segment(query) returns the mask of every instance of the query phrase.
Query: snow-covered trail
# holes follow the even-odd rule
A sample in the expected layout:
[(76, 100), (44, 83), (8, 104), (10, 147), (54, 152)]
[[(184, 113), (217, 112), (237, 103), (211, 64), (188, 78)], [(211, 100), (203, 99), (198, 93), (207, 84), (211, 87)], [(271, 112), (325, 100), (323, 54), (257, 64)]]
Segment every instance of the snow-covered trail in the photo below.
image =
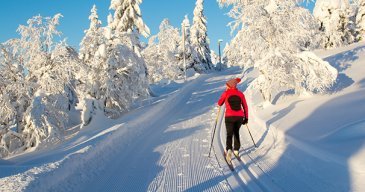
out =
[[(206, 158), (206, 154), (209, 146), (209, 136), (210, 126), (212, 118), (209, 113), (212, 103), (211, 98), (205, 91), (219, 84), (208, 86), (207, 78), (201, 77), (194, 82), (189, 84), (173, 96), (157, 106), (158, 111), (147, 111), (144, 113), (150, 113), (154, 116), (143, 121), (136, 117), (135, 121), (142, 121), (136, 125), (145, 127), (143, 131), (128, 143), (128, 147), (117, 155), (105, 170), (99, 174), (103, 175), (98, 182), (92, 181), (86, 184), (85, 190), (89, 191), (93, 190), (100, 191), (107, 189), (111, 191), (180, 191), (192, 189), (199, 191), (206, 189), (217, 191), (224, 191), (227, 189), (223, 179), (218, 171), (215, 172), (216, 167), (210, 166), (210, 159)], [(129, 127), (133, 129), (137, 127)]]
[(231, 76), (226, 73), (203, 75), (183, 87), (178, 91), (156, 104), (138, 109), (123, 117), (123, 124), (113, 126), (118, 129), (110, 136), (101, 141), (97, 146), (93, 146), (78, 157), (72, 158), (60, 164), (58, 168), (48, 173), (43, 174), (27, 187), (27, 191), (154, 191), (228, 191), (240, 189), (236, 181), (233, 185), (228, 182), (224, 173), (227, 169), (219, 167), (223, 163), (222, 159), (208, 158), (208, 151), (210, 146), (211, 130), (216, 116), (213, 112), (216, 101), (224, 89), (225, 82), (228, 78), (238, 76), (230, 71)]

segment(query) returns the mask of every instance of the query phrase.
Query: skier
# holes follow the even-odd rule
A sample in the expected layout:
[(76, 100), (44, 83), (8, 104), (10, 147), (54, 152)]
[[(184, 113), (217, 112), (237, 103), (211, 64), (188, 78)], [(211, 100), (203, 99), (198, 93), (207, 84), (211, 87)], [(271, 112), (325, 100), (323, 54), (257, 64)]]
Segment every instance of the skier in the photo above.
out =
[(248, 107), (245, 98), (244, 94), (236, 88), (237, 84), (241, 81), (240, 77), (235, 79), (232, 79), (226, 82), (227, 89), (223, 92), (217, 104), (221, 107), (224, 103), (226, 107), (225, 115), (226, 133), (226, 158), (227, 162), (231, 162), (232, 148), (232, 138), (234, 135), (234, 150), (233, 152), (236, 157), (239, 158), (240, 138), (239, 134), (239, 130), (242, 124), (244, 125), (248, 123)]

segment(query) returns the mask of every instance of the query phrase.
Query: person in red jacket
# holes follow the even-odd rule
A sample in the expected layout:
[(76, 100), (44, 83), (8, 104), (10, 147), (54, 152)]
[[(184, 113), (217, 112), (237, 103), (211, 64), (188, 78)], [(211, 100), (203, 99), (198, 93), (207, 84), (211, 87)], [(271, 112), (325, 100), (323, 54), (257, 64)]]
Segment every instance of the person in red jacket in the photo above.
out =
[(230, 161), (232, 152), (232, 137), (234, 137), (234, 150), (233, 152), (235, 156), (239, 157), (239, 149), (241, 145), (240, 142), (239, 130), (242, 124), (248, 124), (248, 108), (245, 97), (243, 93), (236, 88), (237, 84), (242, 80), (239, 78), (229, 80), (226, 84), (227, 88), (223, 93), (218, 101), (218, 105), (221, 106), (225, 103), (226, 109), (225, 114), (226, 134), (227, 132), (226, 139), (226, 145), (227, 157)]

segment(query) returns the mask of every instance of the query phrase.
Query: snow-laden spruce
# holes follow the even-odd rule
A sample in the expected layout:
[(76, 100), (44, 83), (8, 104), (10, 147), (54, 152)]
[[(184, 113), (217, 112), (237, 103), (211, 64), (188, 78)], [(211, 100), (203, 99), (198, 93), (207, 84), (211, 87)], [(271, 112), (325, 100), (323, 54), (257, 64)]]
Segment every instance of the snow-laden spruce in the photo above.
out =
[[(240, 66), (246, 69), (253, 67), (257, 68), (260, 73), (260, 77), (252, 83), (250, 90), (262, 96), (264, 100), (272, 102), (280, 95), (293, 93), (300, 94), (311, 92), (322, 92), (336, 81), (337, 71), (327, 63), (309, 53), (303, 54), (301, 52), (313, 49), (319, 46), (320, 33), (315, 18), (311, 15), (309, 11), (298, 6), (296, 0), (275, 1), (277, 0), (239, 1), (230, 0), (232, 1), (220, 0), (221, 5), (233, 5), (232, 9), (229, 14), (235, 21), (231, 23), (232, 30), (239, 29), (236, 35), (232, 40), (224, 52), (230, 66)], [(310, 76), (309, 80), (304, 80), (302, 76), (306, 77)], [(317, 74), (326, 75), (326, 78), (319, 75), (312, 75)], [(286, 73), (291, 73), (290, 76), (282, 74)], [(327, 79), (321, 82), (321, 78)], [(315, 65), (326, 65), (321, 67)], [(297, 68), (302, 70), (293, 70)]]
[(141, 55), (141, 46), (139, 40), (140, 33), (148, 35), (149, 31), (148, 27), (143, 23), (140, 10), (138, 6), (142, 1), (116, 1), (112, 0), (110, 8), (115, 10), (114, 19), (109, 13), (108, 20), (108, 25), (101, 29), (95, 7), (92, 10), (89, 18), (91, 22), (89, 30), (87, 30), (81, 45), (80, 57), (84, 59), (84, 55), (90, 54), (89, 60), (84, 60), (84, 66), (80, 71), (80, 75), (81, 81), (79, 85), (80, 99), (79, 105), (83, 108), (82, 113), (82, 119), (84, 125), (90, 122), (95, 110), (101, 111), (107, 116), (111, 118), (119, 117), (122, 113), (128, 110), (133, 101), (148, 94), (148, 90), (147, 71), (145, 62)]
[(167, 80), (174, 80), (178, 79), (182, 75), (182, 71), (179, 67), (178, 63), (178, 59), (176, 55), (178, 51), (178, 46), (181, 41), (181, 38), (179, 34), (179, 30), (170, 25), (169, 19), (164, 19), (161, 23), (159, 28), (160, 32), (156, 35), (150, 37), (148, 45), (143, 51), (143, 55), (146, 61), (149, 75), (149, 80), (152, 84), (160, 81), (164, 79)]
[(84, 126), (90, 122), (95, 109), (99, 108), (103, 109), (102, 104), (100, 108), (97, 101), (102, 98), (101, 86), (105, 83), (106, 72), (105, 71), (105, 60), (101, 59), (107, 55), (106, 50), (106, 45), (107, 39), (104, 34), (106, 33), (107, 29), (101, 27), (101, 22), (99, 19), (96, 6), (94, 5), (92, 9), (89, 18), (90, 22), (90, 26), (88, 30), (85, 30), (85, 35), (80, 44), (80, 50), (79, 57), (84, 62), (80, 65), (80, 69), (78, 75), (78, 82), (77, 89), (80, 100), (79, 105), (82, 109), (81, 119)]
[(80, 44), (80, 49), (79, 54), (81, 59), (86, 63), (90, 63), (94, 55), (97, 51), (100, 45), (104, 43), (103, 30), (101, 27), (101, 22), (98, 17), (96, 5), (93, 5), (93, 7), (91, 10), (91, 14), (89, 17), (90, 22), (90, 26), (88, 30), (85, 30), (85, 35), (82, 40)]
[(195, 52), (196, 52), (196, 56), (194, 59), (194, 69), (198, 72), (204, 72), (204, 71), (212, 69), (212, 67), (210, 55), (209, 42), (207, 34), (207, 20), (204, 14), (204, 0), (197, 0), (196, 5), (194, 11), (193, 23), (191, 27), (191, 43)]
[(365, 0), (359, 0), (358, 3), (358, 8), (356, 18), (356, 30), (358, 34), (358, 40), (362, 40), (365, 39)]
[(148, 74), (146, 64), (141, 53), (141, 45), (139, 39), (139, 35), (148, 36), (150, 32), (148, 27), (144, 24), (139, 6), (142, 0), (131, 1), (125, 0), (112, 0), (111, 3), (110, 9), (115, 9), (114, 18), (108, 18), (108, 27), (110, 32), (108, 42), (106, 45), (106, 55), (105, 59), (107, 64), (107, 80), (104, 88), (105, 94), (105, 113), (110, 117), (119, 116), (123, 111), (128, 110), (129, 107), (137, 98), (145, 96), (149, 93)]
[(351, 44), (355, 41), (356, 35), (355, 23), (356, 11), (356, 7), (351, 4), (349, 0), (317, 0), (313, 12), (314, 16), (317, 18), (320, 24), (320, 30), (324, 32), (322, 42), (322, 46), (326, 48), (339, 47), (343, 45)]
[(146, 68), (143, 58), (135, 53), (131, 46), (138, 45), (139, 41), (133, 37), (137, 35), (128, 33), (124, 33), (115, 38), (110, 45), (107, 46), (107, 57), (103, 58), (106, 62), (105, 65), (106, 74), (105, 81), (101, 87), (101, 89), (103, 96), (102, 100), (104, 103), (104, 111), (107, 116), (112, 118), (119, 117), (124, 112), (128, 110), (131, 105), (135, 100), (148, 94), (148, 84)]
[(211, 60), (213, 65), (215, 65), (219, 63), (220, 61), (220, 59), (218, 55), (212, 50), (211, 51)]
[[(197, 52), (195, 51), (191, 42), (191, 32), (190, 21), (187, 14), (185, 16), (181, 24), (181, 40), (179, 43), (178, 51), (176, 55), (178, 64), (179, 65), (181, 69), (186, 70), (194, 67), (194, 62), (198, 56), (197, 57)], [(184, 66), (184, 55), (185, 57), (185, 65), (187, 66)], [(186, 35), (185, 36), (185, 37), (182, 36)]]
[[(222, 66), (223, 65), (227, 67), (230, 67), (230, 65), (228, 64), (232, 63), (228, 61), (228, 58), (227, 58), (230, 51), (230, 47), (228, 42), (226, 42), (226, 44), (223, 50), (222, 57), (221, 55), (222, 59), (221, 57)], [(235, 63), (237, 63), (236, 61)]]
[(0, 103), (4, 104), (0, 111), (1, 116), (4, 116), (1, 121), (0, 148), (1, 156), (6, 156), (27, 150), (29, 151), (35, 149), (42, 142), (56, 142), (63, 139), (63, 133), (67, 125), (69, 112), (75, 102), (76, 98), (72, 83), (74, 78), (73, 67), (77, 65), (78, 59), (77, 53), (63, 42), (59, 43), (54, 43), (53, 36), (62, 34), (56, 29), (62, 15), (58, 14), (53, 17), (46, 17), (36, 16), (28, 20), (28, 26), (21, 26), (17, 29), (22, 38), (8, 41), (2, 48), (1, 63), (1, 77), (2, 95)]
[(149, 36), (150, 32), (149, 28), (144, 24), (139, 6), (142, 2), (142, 0), (132, 0), (134, 1), (126, 0), (112, 0), (111, 3), (110, 8), (111, 10), (115, 10), (113, 22), (110, 24), (111, 28), (116, 30), (119, 31), (131, 32), (134, 30), (146, 37)]

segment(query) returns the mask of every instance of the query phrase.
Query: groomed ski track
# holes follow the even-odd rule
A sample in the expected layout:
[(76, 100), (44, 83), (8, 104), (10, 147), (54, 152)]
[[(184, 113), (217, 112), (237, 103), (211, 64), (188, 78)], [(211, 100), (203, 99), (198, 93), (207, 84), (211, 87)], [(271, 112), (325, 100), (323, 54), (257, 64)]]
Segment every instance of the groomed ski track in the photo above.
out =
[(208, 158), (212, 127), (216, 117), (214, 108), (217, 100), (225, 87), (225, 82), (228, 78), (238, 75), (237, 73), (227, 77), (228, 72), (203, 75), (194, 80), (190, 81), (179, 90), (148, 105), (132, 111), (120, 119), (120, 124), (114, 126), (115, 132), (101, 141), (95, 146), (88, 147), (86, 151), (81, 154), (76, 154), (74, 158), (67, 159), (55, 170), (42, 175), (28, 186), (27, 191), (218, 191), (230, 191), (234, 190), (241, 191), (243, 182), (237, 178), (237, 182), (232, 182), (226, 177), (234, 173), (225, 173), (228, 168), (224, 163), (222, 156)]

